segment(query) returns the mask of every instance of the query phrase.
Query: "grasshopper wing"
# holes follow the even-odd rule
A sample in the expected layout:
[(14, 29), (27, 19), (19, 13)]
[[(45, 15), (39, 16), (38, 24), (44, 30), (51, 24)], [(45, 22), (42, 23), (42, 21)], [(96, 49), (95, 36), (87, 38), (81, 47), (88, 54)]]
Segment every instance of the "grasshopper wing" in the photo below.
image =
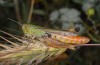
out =
[(46, 44), (47, 44), (52, 47), (57, 48), (72, 48), (73, 47), (74, 49), (75, 46), (70, 44), (66, 44), (59, 41), (55, 39), (51, 38), (46, 38), (45, 40)]

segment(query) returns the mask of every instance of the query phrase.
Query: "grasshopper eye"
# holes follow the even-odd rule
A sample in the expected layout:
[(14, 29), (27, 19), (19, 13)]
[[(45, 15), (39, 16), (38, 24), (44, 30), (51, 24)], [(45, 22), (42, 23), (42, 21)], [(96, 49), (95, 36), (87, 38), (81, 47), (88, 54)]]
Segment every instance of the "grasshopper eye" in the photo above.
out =
[(77, 26), (75, 29), (76, 32), (79, 32), (80, 30), (79, 26), (78, 28)]
[(51, 34), (49, 33), (45, 33), (47, 37), (51, 37)]

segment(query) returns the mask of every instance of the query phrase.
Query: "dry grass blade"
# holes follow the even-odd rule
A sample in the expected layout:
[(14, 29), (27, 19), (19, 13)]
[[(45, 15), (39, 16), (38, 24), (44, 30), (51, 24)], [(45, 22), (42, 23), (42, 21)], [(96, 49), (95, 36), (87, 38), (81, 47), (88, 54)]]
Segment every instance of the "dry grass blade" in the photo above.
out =
[[(8, 44), (8, 42), (12, 44), (9, 45), (5, 44), (0, 44), (1, 49), (0, 50), (0, 64), (3, 65), (12, 65), (10, 64), (19, 65), (24, 64), (28, 65), (33, 64), (37, 64), (46, 59), (51, 58), (49, 57), (54, 57), (62, 53), (67, 49), (65, 48), (55, 48), (45, 45), (44, 42), (42, 42), (38, 40), (33, 39), (32, 41), (29, 39), (20, 39), (14, 36), (13, 35), (3, 31), (0, 31), (5, 34), (6, 34), (15, 39), (18, 41), (21, 41), (16, 43), (6, 39), (7, 38), (5, 38), (1, 36), (0, 37), (1, 38), (7, 42)], [(27, 44), (29, 44), (27, 48), (26, 49)]]
[(15, 44), (12, 42), (1, 36), (0, 37), (1, 38), (10, 43), (15, 46), (19, 46), (16, 44)]
[(1, 30), (0, 31), (1, 32), (12, 37), (13, 38), (17, 39), (17, 40), (22, 42), (22, 40), (14, 36), (9, 33), (5, 32)]

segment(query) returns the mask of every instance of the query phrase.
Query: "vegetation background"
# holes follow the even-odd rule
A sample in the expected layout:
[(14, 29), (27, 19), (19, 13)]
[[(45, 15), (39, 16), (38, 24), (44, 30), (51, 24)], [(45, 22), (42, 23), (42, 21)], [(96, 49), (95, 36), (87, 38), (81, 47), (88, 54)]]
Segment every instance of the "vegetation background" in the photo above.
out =
[[(16, 23), (9, 20), (8, 18), (13, 19), (21, 23), (27, 23), (29, 22), (33, 24), (49, 28), (57, 29), (62, 30), (66, 30), (71, 27), (79, 27), (80, 29), (79, 34), (82, 35), (87, 36), (92, 40), (88, 43), (95, 44), (100, 44), (100, 0), (0, 0), (0, 29), (15, 35), (21, 35), (24, 33), (19, 33), (17, 31), (22, 31), (21, 30), (20, 25), (16, 24)], [(52, 61), (51, 60), (51, 65), (100, 65), (100, 46), (87, 46), (85, 47), (81, 47), (76, 50), (66, 50), (66, 52), (57, 58)], [(29, 13), (31, 6), (33, 10), (31, 10), (33, 12), (29, 14)], [(7, 37), (4, 34), (0, 33), (0, 35)], [(16, 32), (12, 30), (18, 30), (16, 31)], [(27, 19), (31, 19), (31, 21), (29, 20)], [(31, 15), (32, 13), (32, 17)]]

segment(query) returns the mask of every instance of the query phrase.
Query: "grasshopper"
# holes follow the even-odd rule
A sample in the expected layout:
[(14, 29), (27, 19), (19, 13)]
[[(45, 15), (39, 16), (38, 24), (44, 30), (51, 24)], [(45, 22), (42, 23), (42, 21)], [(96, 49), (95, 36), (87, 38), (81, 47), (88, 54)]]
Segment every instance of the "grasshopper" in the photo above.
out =
[[(88, 43), (90, 40), (89, 38), (82, 36), (76, 35), (78, 34), (72, 31), (63, 31), (55, 30), (47, 29), (43, 29), (37, 26), (30, 24), (21, 24), (24, 35), (29, 39), (34, 40), (35, 38), (39, 40), (43, 39), (41, 40), (47, 43), (46, 44), (52, 47), (68, 47), (70, 45), (75, 45)], [(15, 22), (17, 22), (11, 19), (9, 20), (11, 20)]]
[(52, 30), (46, 29), (42, 29), (38, 27), (31, 24), (23, 24), (22, 29), (25, 35), (26, 33), (26, 36), (31, 37), (32, 36), (44, 38), (42, 39), (46, 41), (45, 42), (49, 45), (53, 47), (68, 47), (68, 45), (72, 45), (75, 44), (73, 45), (80, 44), (84, 44), (89, 42), (91, 40), (89, 38), (81, 36), (78, 36), (76, 33), (68, 31), (69, 32), (65, 31)]

